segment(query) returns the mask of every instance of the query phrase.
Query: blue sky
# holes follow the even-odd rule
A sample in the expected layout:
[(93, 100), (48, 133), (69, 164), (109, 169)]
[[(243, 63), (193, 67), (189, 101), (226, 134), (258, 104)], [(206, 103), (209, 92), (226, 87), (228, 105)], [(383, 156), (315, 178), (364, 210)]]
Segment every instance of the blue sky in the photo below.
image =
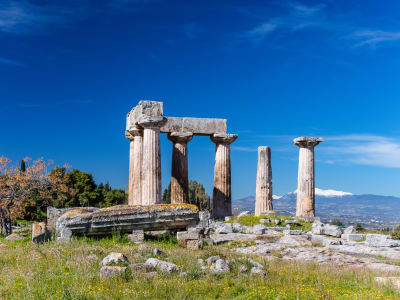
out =
[[(67, 163), (78, 169), (93, 173), (97, 182), (108, 181), (115, 187), (125, 187), (128, 179), (128, 141), (124, 138), (125, 115), (141, 99), (164, 101), (164, 114), (170, 116), (215, 117), (228, 118), (228, 132), (239, 134), (239, 138), (232, 146), (232, 179), (234, 199), (254, 194), (258, 146), (267, 145), (272, 147), (274, 194), (283, 194), (296, 189), (298, 148), (291, 143), (293, 138), (304, 135), (322, 136), (327, 140), (316, 148), (316, 185), (320, 188), (342, 190), (358, 194), (369, 193), (400, 196), (400, 127), (399, 123), (400, 91), (400, 3), (396, 1), (198, 1), (130, 0), (30, 1), (0, 0), (0, 101), (1, 125), (0, 154), (17, 161), (24, 157), (53, 159), (59, 165)], [(214, 144), (206, 137), (196, 137), (189, 145), (189, 177), (204, 183), (208, 192), (212, 191)], [(162, 135), (162, 150), (163, 186), (167, 185), (170, 177), (171, 143)]]

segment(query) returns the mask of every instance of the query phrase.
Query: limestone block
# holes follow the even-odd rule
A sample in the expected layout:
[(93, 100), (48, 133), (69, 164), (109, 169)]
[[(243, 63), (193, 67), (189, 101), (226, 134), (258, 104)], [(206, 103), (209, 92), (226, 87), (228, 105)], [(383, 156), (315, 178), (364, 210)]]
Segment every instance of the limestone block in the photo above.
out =
[(322, 235), (320, 234), (323, 234), (338, 237), (340, 237), (342, 233), (339, 227), (335, 225), (326, 224), (319, 222), (314, 222), (312, 225), (312, 234)]
[(20, 234), (12, 233), (5, 238), (8, 241), (13, 241), (22, 240), (28, 235), (24, 234)]
[(113, 266), (103, 266), (100, 270), (100, 278), (103, 279), (111, 278), (121, 276), (125, 276), (127, 272), (128, 268), (127, 267)]
[(232, 224), (230, 223), (223, 223), (223, 224), (215, 229), (215, 232), (221, 234), (225, 234), (232, 233), (233, 231)]
[(211, 234), (210, 237), (211, 241), (212, 239), (213, 244), (217, 245), (225, 242), (232, 241), (249, 241), (257, 239), (255, 234), (235, 233), (230, 233), (228, 234)]
[(261, 224), (256, 224), (258, 225), (253, 226), (253, 233), (256, 234), (260, 235), (261, 234), (265, 234), (265, 233), (267, 229), (267, 227)]
[(352, 226), (350, 226), (344, 229), (344, 234), (355, 234), (357, 233), (354, 227)]
[(186, 248), (189, 249), (193, 250), (197, 250), (201, 248), (201, 241), (199, 240), (187, 240), (186, 243)]
[(47, 228), (46, 224), (43, 222), (39, 222), (41, 223), (33, 223), (32, 226), (32, 242), (36, 243), (40, 243), (44, 242), (49, 241), (51, 237), (51, 233)]
[(211, 265), (210, 270), (215, 274), (219, 274), (231, 272), (230, 271), (229, 265), (226, 260), (222, 259), (219, 259), (215, 261), (215, 263)]
[(358, 234), (344, 233), (346, 234), (342, 234), (341, 238), (348, 241), (363, 241), (361, 240), (365, 239), (365, 234)]
[(378, 234), (366, 234), (366, 239), (365, 244), (369, 246), (376, 247), (400, 247), (400, 240), (394, 240), (390, 238), (390, 236)]
[(110, 235), (116, 231), (123, 233), (130, 233), (134, 230), (152, 231), (165, 230), (184, 230), (189, 227), (196, 226), (199, 221), (199, 215), (197, 206), (186, 204), (170, 204), (166, 205), (160, 204), (159, 205), (141, 206), (134, 206), (122, 205), (99, 209), (89, 209), (77, 208), (64, 214), (58, 219), (56, 224), (58, 237), (66, 240), (70, 239), (72, 235), (83, 234), (90, 236), (95, 235)]
[(145, 273), (150, 272), (155, 270), (155, 267), (153, 265), (145, 263), (138, 263), (136, 264), (132, 264), (131, 267), (133, 273)]
[(128, 240), (131, 242), (135, 243), (139, 243), (143, 242), (145, 238), (143, 230), (133, 230), (131, 234), (128, 235)]
[(113, 252), (108, 255), (101, 261), (101, 265), (103, 266), (118, 265), (127, 265), (129, 264), (129, 260), (128, 259), (124, 254), (115, 252)]
[(149, 258), (146, 262), (146, 264), (149, 264), (163, 272), (168, 273), (178, 272), (178, 268), (175, 264), (161, 260), (154, 258)]
[(301, 230), (285, 230), (282, 232), (286, 235), (301, 235), (305, 233)]

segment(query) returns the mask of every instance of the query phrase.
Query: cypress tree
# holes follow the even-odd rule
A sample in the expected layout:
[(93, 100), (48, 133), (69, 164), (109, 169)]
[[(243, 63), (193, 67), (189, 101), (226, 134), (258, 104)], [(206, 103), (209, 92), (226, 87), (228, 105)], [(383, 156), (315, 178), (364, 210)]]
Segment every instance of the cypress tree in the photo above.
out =
[(21, 172), (25, 172), (26, 170), (26, 165), (24, 160), (21, 160), (21, 164), (20, 168)]

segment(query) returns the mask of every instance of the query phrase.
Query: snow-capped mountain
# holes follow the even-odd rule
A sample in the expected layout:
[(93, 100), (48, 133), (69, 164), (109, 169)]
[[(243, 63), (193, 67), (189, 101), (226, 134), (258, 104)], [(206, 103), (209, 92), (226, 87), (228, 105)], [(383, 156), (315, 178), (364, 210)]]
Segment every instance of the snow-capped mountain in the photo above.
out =
[[(391, 224), (400, 223), (400, 198), (396, 197), (376, 195), (357, 195), (347, 192), (328, 189), (327, 190), (316, 188), (316, 215), (321, 217), (322, 220), (328, 221), (334, 219), (339, 219), (345, 222), (371, 224), (371, 223), (384, 224)], [(297, 192), (293, 191), (282, 196), (273, 195), (273, 206), (278, 215), (295, 215)], [(255, 199), (253, 195), (245, 198), (234, 200), (232, 206), (238, 210), (245, 210), (254, 211)]]

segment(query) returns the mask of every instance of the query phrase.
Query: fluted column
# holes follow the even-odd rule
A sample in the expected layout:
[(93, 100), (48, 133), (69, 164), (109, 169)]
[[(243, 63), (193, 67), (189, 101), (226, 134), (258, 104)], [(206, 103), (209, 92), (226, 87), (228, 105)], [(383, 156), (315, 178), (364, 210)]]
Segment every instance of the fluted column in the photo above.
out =
[(125, 134), (126, 138), (130, 141), (129, 163), (129, 172), (128, 191), (128, 205), (133, 205), (133, 200), (134, 196), (133, 192), (134, 174), (134, 137), (135, 136), (131, 135), (127, 130)]
[(157, 204), (161, 203), (161, 168), (160, 145), (160, 127), (156, 126), (153, 124), (147, 124), (145, 125), (139, 124), (144, 127), (143, 134), (143, 152), (142, 175), (142, 205), (150, 205)]
[(298, 186), (297, 191), (296, 216), (299, 217), (315, 217), (315, 176), (314, 153), (314, 148), (324, 139), (315, 137), (301, 137), (294, 139), (294, 142), (299, 148)]
[(230, 144), (235, 141), (238, 135), (234, 134), (214, 134), (210, 139), (216, 144), (215, 155), (214, 178), (213, 200), (212, 207), (212, 213), (214, 218), (219, 218), (232, 215), (231, 192), (231, 172), (230, 149)]
[(272, 200), (273, 195), (272, 192), (272, 178), (271, 155), (271, 148), (262, 146), (258, 148), (258, 161), (257, 170), (256, 191), (255, 214), (257, 217), (264, 213), (269, 214), (274, 214)]
[(130, 141), (130, 149), (129, 172), (128, 197), (128, 205), (141, 205), (142, 183), (142, 172), (143, 134), (143, 130), (138, 127), (133, 129), (126, 131), (126, 136)]
[(174, 132), (168, 134), (168, 139), (173, 142), (172, 159), (171, 182), (171, 203), (188, 203), (189, 198), (188, 191), (188, 165), (187, 144), (193, 137), (193, 133), (183, 132)]

